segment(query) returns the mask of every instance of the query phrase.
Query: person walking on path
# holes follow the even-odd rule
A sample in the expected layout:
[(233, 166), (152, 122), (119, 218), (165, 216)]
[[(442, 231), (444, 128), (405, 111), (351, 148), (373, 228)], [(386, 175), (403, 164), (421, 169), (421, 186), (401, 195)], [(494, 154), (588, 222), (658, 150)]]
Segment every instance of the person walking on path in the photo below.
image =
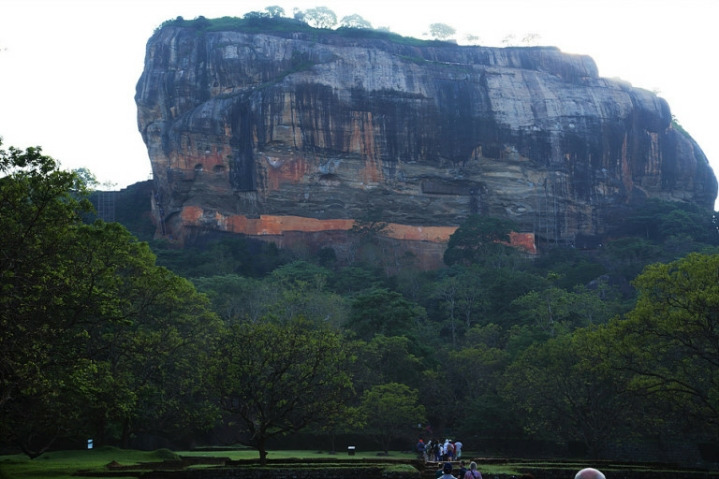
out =
[(434, 460), (437, 462), (440, 462), (442, 457), (442, 447), (439, 441), (439, 440), (434, 439), (433, 442), (432, 448), (431, 450), (434, 456)]
[(419, 455), (419, 458), (422, 459), (426, 462), (427, 459), (426, 454), (426, 446), (422, 438), (420, 438), (416, 446), (416, 449)]
[(454, 443), (455, 453), (455, 457), (458, 461), (461, 457), (461, 453), (463, 445), (463, 443), (459, 441), (457, 441)]

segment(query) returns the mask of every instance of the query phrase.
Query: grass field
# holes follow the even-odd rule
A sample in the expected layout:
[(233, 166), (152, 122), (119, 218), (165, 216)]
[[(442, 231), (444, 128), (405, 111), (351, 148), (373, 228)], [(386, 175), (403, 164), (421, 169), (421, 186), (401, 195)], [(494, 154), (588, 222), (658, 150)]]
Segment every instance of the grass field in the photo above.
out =
[[(75, 473), (79, 471), (104, 471), (109, 463), (115, 463), (125, 466), (175, 460), (180, 456), (191, 457), (213, 457), (228, 458), (232, 460), (258, 460), (258, 452), (250, 449), (223, 449), (199, 451), (179, 451), (159, 450), (150, 452), (120, 449), (112, 447), (102, 447), (91, 450), (63, 451), (50, 452), (32, 460), (24, 455), (0, 455), (0, 479), (76, 479)], [(319, 459), (326, 460), (334, 458), (340, 461), (375, 459), (379, 457), (377, 451), (365, 452), (358, 452), (353, 456), (348, 456), (347, 452), (334, 454), (318, 451), (301, 451), (283, 450), (269, 452), (268, 459), (272, 460), (285, 459), (300, 459), (310, 461)], [(391, 460), (404, 461), (414, 458), (414, 454), (407, 452), (393, 452), (388, 456), (381, 456), (383, 461)], [(137, 477), (129, 474), (128, 478)], [(113, 478), (118, 479), (120, 475)]]
[(148, 462), (163, 461), (173, 453), (162, 451), (145, 452), (102, 447), (93, 450), (49, 452), (31, 460), (26, 455), (10, 455), (0, 456), (0, 479), (43, 479), (47, 478), (62, 479), (71, 479), (76, 472), (82, 470), (102, 470), (108, 464), (114, 461), (124, 464), (135, 464), (141, 462)]
[[(178, 461), (181, 456), (187, 458), (224, 458), (248, 463), (237, 467), (254, 467), (259, 458), (257, 451), (245, 448), (222, 448), (197, 451), (172, 451), (165, 449), (150, 452), (133, 450), (125, 450), (112, 447), (102, 447), (91, 450), (61, 451), (47, 453), (33, 460), (24, 455), (0, 455), (0, 479), (76, 479), (78, 471), (100, 472), (112, 472), (114, 479), (136, 479), (140, 472), (148, 472), (148, 466), (143, 463), (162, 463), (166, 461)], [(358, 451), (350, 457), (346, 450), (331, 454), (325, 451), (287, 450), (271, 450), (268, 455), (269, 467), (290, 468), (337, 468), (356, 467), (359, 462), (364, 466), (381, 464), (384, 471), (401, 471), (405, 468), (413, 468), (408, 462), (415, 459), (415, 453), (394, 451), (387, 456), (375, 451)], [(582, 461), (567, 461), (484, 458), (476, 460), (484, 477), (505, 477), (518, 476), (525, 472), (532, 472), (537, 477), (550, 477), (561, 478), (572, 477), (575, 472), (588, 464)], [(644, 478), (648, 472), (661, 472), (665, 478), (719, 479), (719, 470), (685, 470), (663, 467), (658, 464), (605, 463), (601, 463), (601, 469), (609, 476), (621, 472), (622, 477), (632, 477), (634, 472)], [(206, 463), (187, 466), (192, 468), (215, 467)], [(124, 476), (125, 467), (138, 466)], [(108, 468), (109, 464), (124, 467)], [(472, 454), (468, 452), (465, 457), (472, 458)], [(293, 460), (302, 461), (292, 465)]]

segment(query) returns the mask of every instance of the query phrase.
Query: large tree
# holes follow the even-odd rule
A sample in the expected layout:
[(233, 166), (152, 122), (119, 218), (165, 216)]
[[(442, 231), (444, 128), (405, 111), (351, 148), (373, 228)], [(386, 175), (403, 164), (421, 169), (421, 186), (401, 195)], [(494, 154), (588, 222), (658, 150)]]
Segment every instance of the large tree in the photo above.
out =
[[(24, 151), (12, 147), (0, 151), (0, 288), (0, 426), (3, 437), (12, 438), (31, 455), (39, 454), (55, 439), (74, 423), (73, 408), (66, 408), (59, 398), (68, 391), (66, 380), (75, 363), (72, 357), (72, 329), (77, 320), (76, 313), (86, 307), (76, 287), (72, 259), (72, 252), (76, 251), (75, 233), (81, 222), (81, 215), (89, 211), (89, 202), (79, 199), (84, 187), (76, 174), (60, 170), (53, 159), (42, 154), (41, 148), (29, 148)], [(44, 431), (42, 443), (36, 441), (38, 429)], [(32, 410), (31, 422), (24, 417)]]
[(460, 333), (469, 329), (473, 324), (478, 322), (488, 303), (482, 271), (476, 264), (468, 267), (456, 265), (440, 275), (432, 295), (438, 302), (439, 308), (445, 319), (446, 327), (450, 330), (452, 339), (452, 346), (456, 347)]
[(229, 415), (228, 420), (236, 425), (235, 429), (239, 441), (258, 450), (261, 464), (265, 464), (267, 456), (267, 439), (296, 432), (320, 423), (341, 412), (352, 391), (352, 381), (349, 373), (351, 358), (343, 344), (341, 335), (317, 323), (301, 318), (295, 318), (282, 324), (267, 320), (255, 323), (243, 322), (232, 324), (223, 339), (215, 379), (218, 386), (223, 408)]
[(474, 215), (466, 219), (450, 237), (443, 259), (447, 265), (460, 264), (466, 265), (475, 264), (486, 264), (501, 265), (507, 262), (507, 255), (516, 254), (516, 250), (509, 246), (511, 232), (516, 230), (516, 226), (511, 221), (498, 218)]
[(437, 39), (442, 40), (446, 39), (450, 37), (456, 33), (456, 29), (446, 24), (442, 23), (433, 23), (429, 25), (429, 35)]
[[(507, 352), (497, 348), (488, 347), (483, 344), (477, 344), (457, 351), (450, 351), (446, 362), (451, 366), (445, 369), (449, 382), (454, 391), (454, 396), (458, 398), (456, 406), (457, 416), (463, 419), (459, 427), (466, 426), (467, 417), (471, 414), (475, 420), (482, 415), (488, 420), (481, 426), (481, 432), (490, 437), (489, 430), (494, 429), (494, 434), (500, 434), (503, 427), (509, 427), (507, 423), (495, 424), (491, 417), (502, 417), (494, 406), (501, 402), (498, 398), (499, 390), (499, 381), (509, 362), (509, 357)], [(466, 431), (472, 428), (462, 427)], [(473, 426), (478, 427), (476, 421)]]
[(348, 16), (343, 17), (340, 21), (340, 26), (345, 27), (352, 28), (367, 29), (371, 29), (372, 27), (371, 23), (356, 13)]
[(504, 394), (508, 404), (514, 404), (520, 414), (525, 414), (525, 429), (538, 438), (552, 440), (579, 441), (585, 445), (589, 454), (594, 457), (600, 457), (619, 433), (627, 433), (622, 428), (629, 422), (633, 412), (632, 403), (635, 397), (629, 390), (627, 377), (612, 373), (601, 366), (601, 358), (604, 351), (589, 331), (579, 330), (571, 335), (567, 334), (551, 339), (545, 343), (532, 345), (509, 367), (504, 376), (505, 385)]
[(414, 387), (419, 387), (422, 383), (422, 372), (425, 367), (421, 358), (412, 353), (413, 345), (410, 339), (404, 336), (386, 336), (382, 334), (377, 334), (368, 342), (358, 341), (356, 353), (357, 357), (355, 379), (355, 385), (360, 391), (379, 384), (398, 382)]
[(93, 368), (83, 376), (87, 383), (85, 392), (86, 414), (93, 422), (92, 430), (102, 438), (111, 430), (117, 430), (122, 447), (129, 447), (130, 434), (146, 433), (176, 437), (212, 424), (214, 407), (210, 402), (206, 380), (212, 352), (220, 325), (217, 316), (211, 313), (207, 299), (198, 293), (190, 282), (154, 264), (154, 257), (146, 244), (137, 241), (120, 225), (99, 223), (88, 230), (88, 238), (79, 237), (88, 247), (80, 267), (91, 279), (100, 300), (97, 311), (87, 315), (77, 329), (85, 337), (83, 357), (92, 362)]
[(386, 454), (394, 440), (401, 439), (410, 444), (416, 439), (416, 434), (421, 434), (426, 418), (425, 407), (419, 403), (418, 391), (400, 383), (388, 383), (375, 386), (364, 392), (362, 399), (362, 409), (367, 419), (366, 424), (366, 431), (373, 436)]
[(518, 298), (512, 304), (519, 309), (519, 316), (547, 337), (553, 337), (560, 333), (570, 330), (569, 325), (573, 310), (572, 294), (563, 289), (552, 286), (539, 291), (533, 290)]
[(308, 9), (303, 12), (295, 14), (295, 18), (298, 18), (304, 21), (311, 26), (317, 28), (332, 29), (337, 23), (337, 18), (335, 13), (331, 9), (321, 6)]
[(382, 334), (386, 336), (404, 336), (415, 339), (427, 314), (422, 307), (405, 299), (400, 293), (383, 288), (371, 288), (357, 294), (353, 300), (347, 324), (348, 328), (356, 333), (358, 337), (368, 341), (377, 334)]
[(196, 278), (192, 280), (198, 290), (206, 294), (210, 300), (212, 309), (227, 323), (238, 321), (257, 321), (266, 314), (270, 305), (277, 301), (280, 293), (274, 286), (266, 282), (234, 274), (220, 274), (215, 276)]
[(0, 179), (0, 291), (0, 431), (32, 457), (42, 453), (58, 437), (86, 437), (124, 428), (129, 435), (131, 423), (159, 432), (164, 424), (188, 425), (176, 418), (190, 418), (197, 409), (197, 395), (189, 408), (186, 394), (198, 393), (193, 387), (178, 391), (176, 386), (194, 384), (191, 378), (202, 370), (196, 346), (204, 344), (214, 320), (205, 307), (205, 302), (188, 283), (156, 265), (147, 245), (136, 240), (120, 225), (101, 222), (86, 224), (81, 220), (89, 210), (89, 202), (83, 200), (84, 186), (79, 174), (61, 171), (55, 161), (36, 148), (21, 150), (0, 151), (0, 169), (5, 176)]
[(639, 292), (639, 297), (635, 307), (624, 320), (613, 321), (609, 329), (615, 368), (634, 374), (633, 385), (638, 392), (651, 395), (675, 411), (680, 411), (684, 421), (694, 425), (694, 432), (706, 435), (714, 441), (719, 440), (719, 255), (693, 253), (681, 259), (667, 264), (658, 263), (649, 266), (633, 281)]

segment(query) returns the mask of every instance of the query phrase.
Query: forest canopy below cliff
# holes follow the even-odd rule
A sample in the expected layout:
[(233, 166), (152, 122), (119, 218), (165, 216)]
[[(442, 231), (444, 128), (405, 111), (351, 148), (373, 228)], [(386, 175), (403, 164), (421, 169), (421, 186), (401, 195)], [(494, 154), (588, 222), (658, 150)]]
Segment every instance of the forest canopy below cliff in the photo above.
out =
[[(676, 458), (677, 462), (706, 459), (706, 445), (717, 444), (717, 359), (719, 242), (713, 216), (678, 204), (648, 203), (641, 216), (628, 219), (625, 233), (590, 251), (559, 247), (532, 258), (493, 240), (492, 232), (473, 238), (467, 231), (486, 231), (486, 218), (473, 218), (459, 229), (453, 246), (477, 253), (457, 255), (443, 270), (423, 272), (413, 268), (411, 257), (397, 275), (388, 276), (373, 262), (382, 240), (368, 233), (352, 265), (338, 265), (328, 249), (315, 256), (287, 252), (273, 245), (230, 236), (181, 249), (159, 242), (143, 243), (119, 224), (92, 220), (78, 175), (62, 171), (38, 149), (12, 150), (1, 153), (0, 195), (5, 205), (0, 232), (5, 251), (0, 264), (0, 309), (3, 394), (0, 398), (3, 445), (19, 447), (34, 456), (55, 445), (71, 447), (92, 436), (99, 444), (222, 444), (242, 441), (266, 455), (267, 447), (329, 444), (338, 433), (370, 448), (411, 447), (417, 437), (462, 439), (467, 448), (485, 453), (610, 458)], [(263, 416), (263, 433), (254, 432), (256, 413), (269, 406), (274, 414)], [(491, 222), (500, 238), (507, 224)]]

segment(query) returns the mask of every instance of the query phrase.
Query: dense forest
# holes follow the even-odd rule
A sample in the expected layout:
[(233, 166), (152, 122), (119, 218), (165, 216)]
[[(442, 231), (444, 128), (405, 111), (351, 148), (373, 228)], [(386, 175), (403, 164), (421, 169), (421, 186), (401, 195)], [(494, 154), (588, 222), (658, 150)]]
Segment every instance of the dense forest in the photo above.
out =
[(238, 236), (217, 237), (181, 247), (149, 237), (132, 202), (117, 218), (135, 218), (127, 226), (95, 218), (85, 175), (64, 171), (38, 148), (0, 150), (0, 437), (5, 450), (17, 448), (34, 457), (53, 447), (82, 447), (89, 437), (97, 444), (140, 447), (244, 444), (256, 448), (264, 461), (268, 447), (290, 446), (335, 449), (350, 441), (383, 450), (411, 448), (417, 439), (461, 439), (468, 451), (497, 454), (625, 458), (628, 450), (655, 454), (681, 443), (709, 457), (719, 441), (719, 236), (714, 213), (685, 204), (648, 201), (603, 243), (590, 249), (547, 247), (532, 257), (503, 243), (513, 224), (497, 218), (471, 217), (449, 240), (443, 269), (422, 272), (410, 261), (393, 276), (370, 261), (379, 235), (363, 232), (361, 253), (349, 264), (339, 264), (329, 246), (315, 255), (296, 253)]

